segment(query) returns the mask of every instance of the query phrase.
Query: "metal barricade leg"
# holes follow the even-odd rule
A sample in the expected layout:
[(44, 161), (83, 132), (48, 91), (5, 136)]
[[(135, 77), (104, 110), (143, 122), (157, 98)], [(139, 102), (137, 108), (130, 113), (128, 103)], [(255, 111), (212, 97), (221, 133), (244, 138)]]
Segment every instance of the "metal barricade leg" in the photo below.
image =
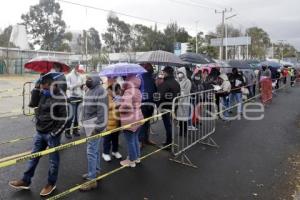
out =
[(203, 144), (208, 145), (214, 147), (218, 147), (217, 143), (210, 137), (215, 131), (215, 96), (214, 91), (210, 90), (183, 96), (178, 97), (173, 100), (172, 117), (172, 127), (173, 141), (172, 152), (175, 157), (169, 160), (188, 166), (196, 168), (198, 167), (187, 157), (187, 152), (190, 148), (197, 144)]

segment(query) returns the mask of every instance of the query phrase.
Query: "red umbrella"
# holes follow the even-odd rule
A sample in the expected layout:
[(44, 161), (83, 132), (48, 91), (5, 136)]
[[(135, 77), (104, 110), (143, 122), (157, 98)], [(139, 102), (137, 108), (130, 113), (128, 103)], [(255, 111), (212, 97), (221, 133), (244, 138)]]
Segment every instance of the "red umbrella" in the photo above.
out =
[(59, 62), (56, 58), (45, 56), (41, 56), (43, 57), (38, 57), (34, 58), (26, 63), (25, 66), (26, 69), (28, 69), (32, 70), (36, 72), (42, 73), (46, 73), (50, 72), (53, 68), (55, 64), (58, 65), (60, 65), (62, 68), (62, 72), (68, 72), (70, 69), (70, 67), (66, 64), (60, 61)]

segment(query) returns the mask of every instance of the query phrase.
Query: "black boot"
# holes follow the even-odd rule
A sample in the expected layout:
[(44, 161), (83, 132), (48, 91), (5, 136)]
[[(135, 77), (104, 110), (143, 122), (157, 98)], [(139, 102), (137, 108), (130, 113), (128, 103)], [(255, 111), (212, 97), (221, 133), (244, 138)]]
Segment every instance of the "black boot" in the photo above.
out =
[(71, 139), (72, 137), (70, 131), (71, 130), (66, 130), (65, 132), (65, 136), (67, 139)]
[(78, 132), (78, 128), (74, 128), (73, 131), (73, 135), (77, 137), (80, 137), (80, 133)]

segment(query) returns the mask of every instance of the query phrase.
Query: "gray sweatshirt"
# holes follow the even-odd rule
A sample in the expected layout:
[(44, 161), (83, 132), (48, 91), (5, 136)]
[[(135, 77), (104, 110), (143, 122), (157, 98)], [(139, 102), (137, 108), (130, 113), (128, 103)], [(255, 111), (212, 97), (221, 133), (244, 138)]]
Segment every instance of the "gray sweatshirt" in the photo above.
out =
[(92, 73), (88, 76), (92, 78), (92, 88), (88, 89), (85, 94), (83, 100), (83, 104), (82, 119), (83, 121), (88, 120), (94, 118), (98, 118), (95, 122), (96, 127), (95, 130), (98, 134), (99, 133), (106, 129), (108, 118), (108, 98), (107, 93), (104, 88), (100, 85), (100, 78), (98, 74), (96, 73)]

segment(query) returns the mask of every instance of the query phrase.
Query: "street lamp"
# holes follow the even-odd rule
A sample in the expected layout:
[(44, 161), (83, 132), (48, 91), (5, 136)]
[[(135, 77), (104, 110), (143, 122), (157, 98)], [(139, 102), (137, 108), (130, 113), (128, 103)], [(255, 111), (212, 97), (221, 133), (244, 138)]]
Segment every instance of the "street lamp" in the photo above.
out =
[[(279, 40), (277, 41), (281, 43), (281, 59), (283, 62), (283, 54), (284, 42), (287, 42), (287, 40)], [(279, 60), (279, 62), (280, 62), (280, 61)]]
[[(225, 31), (225, 35), (226, 39), (225, 42), (226, 40), (225, 51), (225, 59), (227, 62), (228, 58), (228, 25), (226, 22)], [(233, 15), (226, 18), (225, 19), (226, 21), (238, 15), (236, 14)]]

